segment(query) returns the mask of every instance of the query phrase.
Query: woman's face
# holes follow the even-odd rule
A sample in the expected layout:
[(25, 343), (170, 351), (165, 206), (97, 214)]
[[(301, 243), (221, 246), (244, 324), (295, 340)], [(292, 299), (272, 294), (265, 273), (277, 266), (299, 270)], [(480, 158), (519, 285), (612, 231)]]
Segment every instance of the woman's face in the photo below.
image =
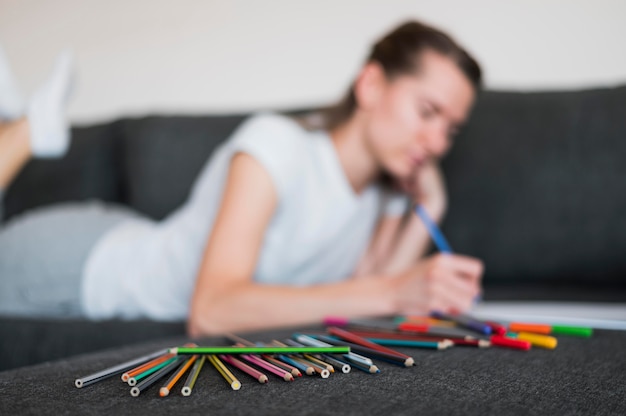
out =
[(389, 82), (384, 78), (368, 109), (368, 128), (369, 144), (380, 166), (392, 176), (401, 179), (408, 178), (428, 159), (439, 159), (449, 150), (453, 137), (467, 118), (475, 97), (474, 87), (455, 63), (448, 58), (434, 51), (425, 51), (421, 57), (419, 74), (399, 76)]

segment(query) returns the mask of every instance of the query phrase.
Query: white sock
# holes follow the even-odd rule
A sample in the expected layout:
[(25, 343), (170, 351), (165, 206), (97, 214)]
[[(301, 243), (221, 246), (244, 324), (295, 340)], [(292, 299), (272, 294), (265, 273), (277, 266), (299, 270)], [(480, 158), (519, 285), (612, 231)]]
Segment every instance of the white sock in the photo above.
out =
[(0, 47), (0, 120), (6, 120), (8, 121), (16, 119), (20, 117), (24, 114), (24, 109), (25, 105), (17, 84), (10, 69), (8, 61), (2, 47)]
[(65, 115), (65, 108), (69, 100), (72, 87), (73, 76), (72, 69), (73, 61), (72, 54), (66, 50), (58, 56), (52, 72), (46, 81), (34, 94), (29, 104), (27, 113), (30, 130), (31, 151), (34, 157), (48, 158), (59, 157), (65, 154), (69, 146), (70, 133), (68, 124)]

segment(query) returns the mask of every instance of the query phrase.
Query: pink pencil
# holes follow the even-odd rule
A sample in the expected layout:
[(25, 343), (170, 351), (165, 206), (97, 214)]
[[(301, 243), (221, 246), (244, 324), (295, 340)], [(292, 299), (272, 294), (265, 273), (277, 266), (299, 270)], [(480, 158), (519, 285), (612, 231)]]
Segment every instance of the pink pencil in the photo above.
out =
[(253, 355), (247, 354), (242, 354), (242, 358), (246, 359), (247, 361), (267, 370), (278, 376), (282, 378), (286, 381), (293, 381), (294, 379), (292, 374), (268, 362), (263, 360), (260, 358)]
[(219, 358), (228, 363), (240, 369), (259, 381), (261, 383), (268, 383), (268, 377), (259, 371), (251, 367), (234, 357), (227, 355), (219, 355)]

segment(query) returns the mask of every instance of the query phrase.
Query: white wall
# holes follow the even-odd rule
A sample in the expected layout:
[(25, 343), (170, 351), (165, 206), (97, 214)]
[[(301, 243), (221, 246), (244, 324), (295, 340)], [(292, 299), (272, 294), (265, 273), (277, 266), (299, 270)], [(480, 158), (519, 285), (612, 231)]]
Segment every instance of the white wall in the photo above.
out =
[(73, 122), (86, 123), (128, 115), (138, 115), (155, 112), (200, 113), (287, 107), (328, 103), (339, 97), (355, 74), (373, 40), (404, 19), (418, 18), (448, 31), (477, 57), (485, 69), (488, 88), (501, 89), (555, 89), (613, 85), (626, 82), (626, 2), (622, 0), (471, 0), (345, 0), (209, 0), (0, 0), (0, 40), (26, 93), (30, 93), (43, 79), (59, 49), (67, 45), (73, 48), (78, 62), (78, 85), (69, 112)]

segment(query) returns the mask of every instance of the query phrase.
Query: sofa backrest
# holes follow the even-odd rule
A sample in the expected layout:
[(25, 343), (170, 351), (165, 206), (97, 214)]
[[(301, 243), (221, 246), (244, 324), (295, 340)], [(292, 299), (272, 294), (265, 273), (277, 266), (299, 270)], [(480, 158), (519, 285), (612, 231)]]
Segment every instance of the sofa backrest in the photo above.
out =
[[(477, 256), (485, 260), (487, 281), (566, 281), (626, 283), (626, 127), (626, 86), (580, 91), (523, 93), (486, 91), (480, 96), (470, 121), (456, 140), (451, 152), (442, 163), (449, 191), (449, 212), (444, 223), (444, 231), (455, 251)], [(127, 204), (156, 219), (160, 219), (184, 202), (195, 177), (215, 147), (224, 140), (248, 114), (225, 116), (156, 116), (74, 128), (72, 149), (63, 160), (35, 160), (30, 162), (8, 191), (5, 200), (5, 215), (11, 216), (33, 207), (58, 201), (95, 198)]]
[(488, 92), (481, 97), (470, 122), (443, 163), (450, 194), (450, 209), (443, 228), (456, 250), (477, 256), (485, 260), (488, 276), (503, 280), (548, 281), (626, 282), (626, 86), (617, 88), (567, 92), (520, 93)]

